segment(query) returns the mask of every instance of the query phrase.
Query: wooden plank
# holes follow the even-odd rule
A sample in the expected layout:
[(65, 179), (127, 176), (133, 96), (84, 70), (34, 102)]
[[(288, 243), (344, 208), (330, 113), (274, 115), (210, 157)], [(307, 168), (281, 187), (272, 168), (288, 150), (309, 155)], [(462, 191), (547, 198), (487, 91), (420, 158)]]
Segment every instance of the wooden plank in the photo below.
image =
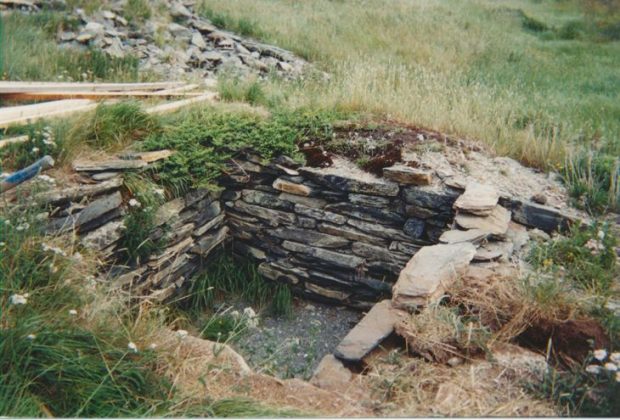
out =
[(138, 90), (145, 91), (179, 88), (187, 85), (182, 82), (160, 82), (138, 83), (92, 83), (70, 82), (31, 82), (9, 81), (0, 81), (0, 93), (23, 93), (43, 91), (48, 92), (65, 92), (76, 91), (80, 92), (119, 91), (134, 91)]
[(109, 92), (50, 92), (40, 91), (38, 92), (10, 93), (0, 93), (1, 98), (9, 100), (49, 100), (72, 99), (94, 99), (117, 98), (148, 98), (152, 97), (159, 98), (197, 96), (203, 95), (202, 93), (184, 92), (172, 92), (172, 93), (144, 91)]
[(73, 113), (87, 111), (93, 109), (97, 106), (96, 102), (89, 100), (61, 100), (37, 104), (0, 108), (0, 128), (5, 128), (11, 125), (23, 124), (45, 118), (64, 116)]
[(18, 136), (9, 138), (1, 139), (0, 142), (0, 149), (7, 146), (11, 144), (22, 143), (26, 142), (29, 138), (28, 135), (21, 135), (23, 136)]
[(218, 94), (214, 92), (211, 92), (192, 98), (173, 102), (156, 105), (146, 109), (146, 113), (153, 114), (170, 113), (189, 105), (192, 105), (204, 102), (213, 102), (218, 98)]

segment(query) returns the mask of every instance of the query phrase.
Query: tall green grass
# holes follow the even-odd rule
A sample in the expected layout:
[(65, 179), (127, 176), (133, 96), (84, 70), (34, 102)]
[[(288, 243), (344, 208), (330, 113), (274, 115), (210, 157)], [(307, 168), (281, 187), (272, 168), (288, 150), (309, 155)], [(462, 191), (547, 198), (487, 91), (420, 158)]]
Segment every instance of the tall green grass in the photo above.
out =
[(43, 12), (30, 15), (13, 13), (0, 17), (0, 78), (4, 80), (67, 81), (93, 81), (97, 80), (116, 81), (136, 81), (153, 76), (138, 73), (138, 59), (134, 57), (114, 58), (96, 49), (77, 50), (58, 46), (55, 39), (57, 30), (70, 30), (76, 27), (76, 21), (62, 17), (59, 12)]
[[(227, 16), (219, 22), (234, 29), (240, 19), (251, 20), (262, 40), (290, 49), (331, 74), (330, 81), (310, 77), (296, 84), (271, 81), (263, 87), (266, 102), (275, 96), (291, 107), (314, 105), (336, 107), (346, 110), (365, 111), (485, 142), (498, 153), (511, 156), (529, 165), (564, 172), (569, 183), (577, 176), (566, 162), (566, 158), (595, 150), (597, 155), (614, 158), (620, 156), (620, 81), (617, 70), (620, 66), (620, 45), (612, 35), (620, 20), (617, 9), (586, 7), (580, 1), (481, 0), (466, 2), (455, 0), (434, 0), (422, 2), (399, 0), (291, 2), (287, 0), (204, 0), (200, 3), (204, 14)], [(606, 189), (603, 184), (600, 189), (607, 197), (605, 208), (618, 208), (618, 190)], [(619, 173), (607, 172), (605, 177), (618, 179)]]

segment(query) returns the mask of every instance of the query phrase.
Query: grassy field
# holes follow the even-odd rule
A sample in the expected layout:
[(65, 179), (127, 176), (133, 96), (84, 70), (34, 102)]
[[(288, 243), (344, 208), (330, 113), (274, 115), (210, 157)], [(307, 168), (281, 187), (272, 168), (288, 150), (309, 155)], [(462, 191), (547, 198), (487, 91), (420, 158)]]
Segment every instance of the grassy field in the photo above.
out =
[(582, 163), (576, 176), (583, 187), (610, 191), (608, 205), (618, 205), (617, 169), (608, 160), (620, 155), (620, 29), (620, 13), (594, 7), (596, 2), (552, 1), (528, 0), (490, 1), (429, 0), (424, 2), (367, 0), (347, 1), (320, 0), (304, 2), (285, 0), (202, 0), (201, 11), (216, 23), (289, 49), (313, 62), (332, 75), (329, 83), (308, 81), (292, 87), (276, 83), (267, 92), (290, 105), (335, 106), (349, 110), (374, 112), (392, 118), (485, 142), (498, 153), (511, 156), (535, 167), (564, 169), (567, 158), (592, 152), (605, 162), (606, 170)]

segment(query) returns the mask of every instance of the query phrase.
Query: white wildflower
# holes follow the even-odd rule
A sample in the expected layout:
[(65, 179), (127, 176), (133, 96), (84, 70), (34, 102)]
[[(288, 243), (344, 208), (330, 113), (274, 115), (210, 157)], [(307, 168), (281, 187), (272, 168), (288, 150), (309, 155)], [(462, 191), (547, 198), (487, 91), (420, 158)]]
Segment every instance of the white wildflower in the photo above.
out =
[(244, 316), (245, 316), (251, 319), (256, 317), (256, 314), (254, 310), (250, 307), (246, 307), (243, 311)]
[(141, 207), (141, 203), (137, 200), (132, 198), (132, 199), (129, 200), (129, 206), (132, 207), (138, 208)]
[(138, 349), (136, 344), (132, 342), (129, 342), (127, 347), (129, 347), (127, 348), (135, 353), (138, 353)]
[(36, 220), (40, 221), (44, 221), (48, 219), (49, 215), (49, 213), (47, 212), (41, 212), (43, 213), (39, 213), (35, 216)]
[(154, 191), (155, 194), (163, 198), (165, 197), (165, 190), (160, 188), (155, 188)]
[(56, 266), (52, 263), (50, 263), (49, 266), (50, 271), (53, 275), (54, 274), (58, 272), (58, 267)]
[(157, 348), (157, 344), (153, 343), (152, 343), (147, 347), (151, 350), (155, 350)]
[(31, 150), (32, 153), (35, 154), (39, 152), (41, 150), (37, 147), (33, 147)]
[(602, 361), (606, 359), (607, 355), (608, 355), (607, 350), (603, 349), (597, 349), (599, 350), (595, 350), (593, 354), (595, 359)]
[(38, 179), (45, 182), (52, 184), (55, 184), (56, 182), (57, 181), (53, 178), (47, 175), (43, 174), (39, 175), (38, 174)]
[(25, 222), (16, 227), (16, 230), (19, 231), (27, 230), (30, 226), (29, 223)]
[(26, 337), (28, 340), (32, 340), (31, 341), (35, 339), (36, 337), (36, 335), (34, 334), (30, 334)]
[(2, 248), (7, 244), (5, 242), (0, 242), (0, 248)]
[(182, 330), (177, 330), (176, 334), (178, 338), (183, 339), (186, 337), (187, 337), (188, 333), (186, 330), (184, 330), (180, 329)]
[(67, 256), (66, 252), (61, 249), (57, 247), (50, 246), (44, 243), (42, 243), (41, 246), (44, 252), (45, 251), (50, 251), (58, 255), (65, 257)]
[(612, 371), (613, 372), (618, 371), (618, 367), (616, 364), (609, 362), (604, 364), (604, 368), (608, 371)]
[(25, 305), (27, 302), (27, 295), (15, 294), (14, 294), (10, 296), (9, 300), (11, 304), (16, 305)]
[(602, 368), (600, 367), (602, 366), (590, 364), (592, 365), (588, 365), (585, 369), (586, 372), (593, 374), (598, 374), (602, 372)]
[(605, 237), (605, 232), (601, 230), (600, 229), (597, 233), (597, 237), (602, 241)]
[(618, 371), (617, 373), (616, 371), (615, 378), (616, 382), (620, 382), (620, 371)]
[(234, 317), (232, 318), (236, 319), (240, 318), (240, 314), (239, 311), (235, 310), (230, 313), (231, 317)]
[(6, 219), (5, 222), (6, 225), (11, 225), (11, 221), (8, 219)]
[(620, 352), (613, 352), (609, 357), (610, 361), (617, 364), (620, 364)]
[(68, 311), (69, 315), (73, 316), (77, 316), (78, 312), (76, 311), (78, 310), (72, 309)]

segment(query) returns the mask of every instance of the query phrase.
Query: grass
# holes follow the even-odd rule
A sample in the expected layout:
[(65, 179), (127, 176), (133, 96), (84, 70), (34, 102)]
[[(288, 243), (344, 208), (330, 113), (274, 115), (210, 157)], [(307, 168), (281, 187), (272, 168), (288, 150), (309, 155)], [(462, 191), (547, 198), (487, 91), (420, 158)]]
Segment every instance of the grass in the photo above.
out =
[[(255, 264), (249, 261), (239, 261), (226, 254), (220, 254), (212, 259), (201, 273), (193, 279), (187, 297), (181, 301), (182, 307), (198, 313), (205, 310), (212, 309), (219, 299), (238, 299), (251, 304), (260, 309), (268, 309), (276, 315), (287, 315), (291, 313), (292, 299), (289, 289), (283, 290), (285, 286), (272, 283), (264, 279), (258, 272)], [(224, 325), (233, 325), (225, 317), (220, 324)]]
[(131, 82), (153, 78), (147, 74), (138, 74), (138, 59), (134, 57), (114, 58), (96, 49), (79, 50), (59, 47), (55, 40), (57, 30), (71, 30), (77, 26), (74, 20), (64, 18), (57, 12), (43, 12), (30, 15), (15, 13), (0, 17), (0, 79), (5, 80), (68, 81), (95, 81), (100, 80), (124, 82)]
[[(3, 213), (0, 217), (0, 241), (2, 249), (0, 253), (0, 353), (0, 387), (1, 391), (0, 414), (11, 416), (56, 416), (63, 417), (134, 416), (155, 415), (165, 403), (164, 396), (169, 387), (154, 375), (151, 368), (152, 361), (148, 354), (132, 354), (127, 349), (126, 329), (118, 319), (108, 318), (107, 327), (96, 328), (84, 323), (88, 305), (93, 305), (93, 294), (80, 286), (96, 266), (81, 259), (67, 247), (65, 242), (39, 236), (39, 221), (30, 213), (16, 215)], [(16, 294), (27, 297), (24, 305), (12, 304)], [(103, 312), (98, 315), (103, 319), (107, 316)], [(71, 314), (70, 310), (77, 310), (76, 316)]]
[(143, 176), (129, 173), (125, 175), (124, 186), (135, 202), (130, 200), (135, 205), (131, 206), (123, 221), (125, 228), (123, 235), (119, 240), (118, 246), (121, 251), (121, 260), (128, 264), (138, 265), (151, 255), (163, 249), (164, 245), (163, 240), (155, 240), (151, 237), (155, 229), (155, 216), (158, 208), (164, 201), (164, 195), (156, 193), (158, 186)]
[[(287, 48), (312, 61), (332, 75), (329, 82), (310, 78), (296, 84), (267, 83), (264, 88), (266, 97), (276, 96), (290, 107), (314, 105), (373, 113), (485, 142), (499, 154), (508, 155), (536, 167), (565, 171), (568, 181), (576, 175), (565, 162), (570, 153), (579, 156), (591, 150), (604, 157), (620, 156), (620, 82), (616, 70), (620, 64), (620, 43), (604, 35), (617, 25), (619, 12), (580, 6), (578, 1), (540, 2), (526, 0), (461, 2), (457, 0), (417, 2), (401, 0), (387, 3), (383, 1), (349, 2), (322, 0), (310, 2), (292, 2), (285, 0), (236, 1), (202, 0), (204, 14), (226, 16), (219, 23), (234, 28), (241, 19), (250, 20), (263, 40)], [(618, 208), (618, 191), (606, 189), (604, 193), (610, 196), (608, 208)], [(606, 172), (606, 178), (618, 178), (618, 173)], [(553, 37), (543, 36), (544, 31), (553, 31)]]

